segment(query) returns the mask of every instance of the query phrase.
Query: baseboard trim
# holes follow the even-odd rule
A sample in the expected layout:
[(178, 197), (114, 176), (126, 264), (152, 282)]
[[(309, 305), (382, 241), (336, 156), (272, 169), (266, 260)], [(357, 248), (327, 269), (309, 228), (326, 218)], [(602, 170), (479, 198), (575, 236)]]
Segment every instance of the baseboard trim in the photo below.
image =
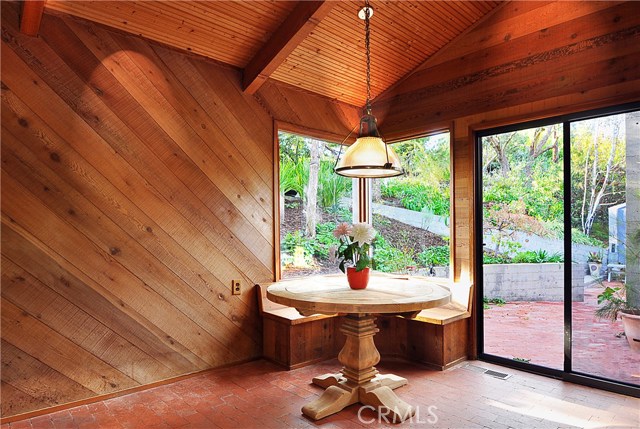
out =
[(122, 396), (173, 383), (204, 374), (243, 364), (257, 360), (262, 359), (262, 356), (255, 357), (233, 362), (212, 368), (197, 371), (138, 386), (118, 391), (66, 403), (6, 417), (0, 417), (0, 424), (12, 423), (68, 409), (83, 405), (94, 403)]

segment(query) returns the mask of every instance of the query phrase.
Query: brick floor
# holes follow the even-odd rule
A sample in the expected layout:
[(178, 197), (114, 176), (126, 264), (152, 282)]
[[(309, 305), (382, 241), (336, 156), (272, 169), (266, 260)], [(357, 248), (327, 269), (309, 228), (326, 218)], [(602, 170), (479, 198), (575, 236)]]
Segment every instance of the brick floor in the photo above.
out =
[[(598, 428), (610, 426), (621, 427), (640, 427), (640, 400), (480, 362), (465, 363), (446, 371), (434, 371), (403, 361), (385, 360), (377, 367), (383, 372), (391, 372), (408, 378), (410, 384), (396, 390), (401, 398), (417, 407), (419, 413), (411, 420), (396, 426), (376, 419), (376, 414), (366, 409), (361, 411), (358, 405), (351, 406), (339, 413), (316, 422), (307, 419), (300, 412), (302, 405), (319, 395), (322, 390), (310, 384), (310, 379), (316, 375), (339, 369), (337, 359), (287, 372), (268, 362), (261, 360), (230, 368), (208, 372), (176, 383), (15, 423), (2, 425), (2, 429), (15, 428), (111, 428), (116, 429), (139, 428), (212, 428), (274, 429), (291, 428), (378, 428), (383, 427), (422, 428), (538, 428), (575, 427)], [(505, 381), (480, 372), (483, 367), (511, 374)]]
[[(563, 368), (563, 303), (553, 302), (512, 302), (502, 306), (492, 305), (490, 309), (484, 311), (485, 339), (485, 353), (506, 357), (529, 359), (531, 363), (558, 369)], [(597, 304), (597, 296), (602, 290), (602, 286), (596, 284), (585, 289), (585, 302), (574, 302), (572, 306), (573, 314), (573, 343), (572, 352), (573, 370), (579, 372), (634, 384), (640, 384), (640, 354), (632, 352), (624, 336), (617, 336), (623, 329), (621, 321), (613, 322), (596, 318), (594, 314)]]

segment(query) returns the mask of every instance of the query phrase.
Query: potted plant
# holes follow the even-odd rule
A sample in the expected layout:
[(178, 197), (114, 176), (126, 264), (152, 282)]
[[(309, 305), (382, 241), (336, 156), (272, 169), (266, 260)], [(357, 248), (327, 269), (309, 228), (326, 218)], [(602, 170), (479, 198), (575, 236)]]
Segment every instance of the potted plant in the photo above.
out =
[(624, 286), (620, 287), (615, 287), (607, 286), (604, 290), (598, 297), (598, 302), (601, 306), (596, 311), (597, 316), (603, 318), (607, 318), (615, 321), (619, 315), (622, 319), (625, 335), (630, 346), (633, 351), (640, 353), (640, 232), (640, 227), (631, 229), (627, 228), (627, 251), (626, 256), (627, 264), (626, 277)]
[(632, 350), (640, 353), (640, 302), (637, 302), (640, 297), (638, 293), (638, 285), (633, 289), (629, 283), (622, 287), (613, 287), (607, 286), (602, 293), (598, 295), (598, 304), (602, 306), (596, 310), (596, 315), (601, 318), (609, 319), (613, 321), (617, 320), (619, 315), (622, 319), (625, 335)]
[(589, 268), (590, 275), (594, 277), (599, 277), (600, 269), (602, 265), (602, 252), (589, 252), (587, 260)]
[(370, 268), (375, 264), (370, 254), (372, 242), (376, 235), (375, 229), (370, 225), (366, 223), (358, 223), (351, 225), (344, 223), (337, 225), (333, 233), (335, 237), (339, 239), (339, 244), (335, 252), (336, 256), (340, 259), (339, 266), (342, 272), (346, 273), (349, 284), (352, 289), (362, 289), (366, 288), (369, 278)]

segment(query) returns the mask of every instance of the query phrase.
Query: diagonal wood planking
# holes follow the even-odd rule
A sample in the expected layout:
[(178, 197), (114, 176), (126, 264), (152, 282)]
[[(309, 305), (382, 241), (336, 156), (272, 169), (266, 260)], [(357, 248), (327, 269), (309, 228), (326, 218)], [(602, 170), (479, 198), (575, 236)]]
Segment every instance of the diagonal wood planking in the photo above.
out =
[[(63, 17), (44, 16), (38, 39), (19, 34), (18, 4), (2, 2), (2, 290), (2, 416), (13, 415), (141, 385), (211, 367), (254, 358), (261, 354), (261, 327), (250, 285), (273, 278), (273, 117), (254, 97), (241, 93), (240, 71), (216, 65), (141, 40)], [(230, 279), (241, 278), (246, 289), (240, 297), (230, 297)]]
[[(274, 123), (279, 122), (325, 136), (345, 136), (357, 121), (360, 109), (269, 81), (255, 97), (242, 92), (241, 71), (63, 15), (44, 15), (38, 39), (19, 33), (19, 3), (2, 2), (2, 316), (2, 417), (10, 416), (111, 393), (208, 368), (259, 357), (262, 350), (262, 330), (251, 286), (274, 277)], [(245, 289), (241, 297), (230, 296), (230, 279), (242, 279)]]

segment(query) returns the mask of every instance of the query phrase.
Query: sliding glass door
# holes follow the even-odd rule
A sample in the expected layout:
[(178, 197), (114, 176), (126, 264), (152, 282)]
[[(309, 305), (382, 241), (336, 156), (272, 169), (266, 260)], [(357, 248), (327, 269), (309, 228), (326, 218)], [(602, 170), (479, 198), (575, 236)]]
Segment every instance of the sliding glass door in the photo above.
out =
[(580, 299), (573, 300), (571, 309), (572, 323), (572, 371), (636, 385), (640, 384), (640, 337), (636, 343), (625, 331), (620, 315), (615, 312), (625, 301), (632, 298), (631, 287), (638, 291), (640, 258), (640, 127), (640, 112), (604, 116), (570, 123), (571, 147), (571, 195), (572, 257), (575, 262), (572, 266), (572, 278), (576, 280), (576, 286), (572, 285)]
[(607, 112), (594, 112), (484, 131), (478, 134), (477, 222), (476, 227), (478, 288), (482, 302), (478, 302), (479, 351), (482, 358), (513, 366), (569, 378), (591, 380), (606, 387), (620, 386), (624, 389), (640, 386), (640, 339), (625, 331), (619, 310), (628, 307), (640, 307), (640, 189), (640, 112), (636, 104)]
[(564, 361), (563, 330), (564, 273), (563, 141), (562, 124), (554, 123), (486, 135), (481, 138), (482, 150), (483, 316), (485, 353), (516, 361), (562, 370)]

